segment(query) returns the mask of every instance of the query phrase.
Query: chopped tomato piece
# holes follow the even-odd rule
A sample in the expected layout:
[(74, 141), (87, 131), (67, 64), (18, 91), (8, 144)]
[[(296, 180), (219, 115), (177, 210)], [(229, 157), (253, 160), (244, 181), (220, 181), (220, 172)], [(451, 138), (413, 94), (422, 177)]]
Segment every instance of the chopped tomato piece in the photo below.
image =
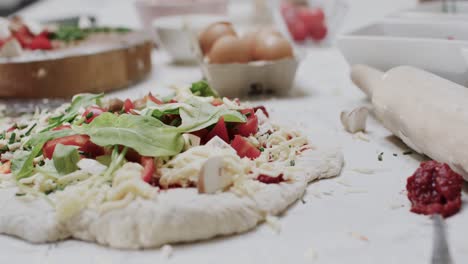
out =
[(174, 99), (172, 99), (167, 103), (178, 103), (178, 101)]
[(0, 174), (6, 174), (11, 173), (11, 161), (8, 161), (6, 162), (1, 165), (0, 166)]
[(274, 177), (268, 175), (260, 174), (257, 178), (257, 180), (263, 183), (268, 184), (275, 184), (280, 183), (285, 181), (283, 177), (283, 174), (278, 175), (280, 176)]
[(151, 92), (147, 95), (147, 97), (148, 99), (155, 103), (159, 105), (163, 104), (163, 102), (154, 96), (153, 96)]
[(91, 106), (84, 112), (82, 116), (85, 117), (85, 123), (89, 123), (93, 121), (94, 119), (100, 115), (105, 112), (105, 110), (99, 107), (95, 106)]
[(88, 154), (93, 157), (99, 156), (104, 154), (104, 149), (90, 141), (90, 137), (86, 135), (72, 135), (68, 136), (51, 140), (46, 143), (43, 148), (43, 154), (45, 158), (51, 159), (53, 155), (55, 148), (57, 144), (77, 146), (79, 150), (84, 152)]
[(231, 132), (232, 135), (240, 135), (246, 137), (256, 133), (258, 129), (258, 119), (256, 115), (254, 113), (254, 109), (246, 109), (241, 111), (242, 114), (246, 115), (247, 119), (248, 120), (244, 123), (239, 123), (234, 126)]
[(151, 157), (142, 157), (141, 159), (141, 163), (144, 169), (143, 168), (142, 177), (143, 181), (144, 181), (150, 184), (153, 182), (154, 175), (156, 171), (156, 165), (155, 167), (154, 159)]
[(124, 112), (127, 113), (134, 109), (135, 108), (134, 104), (130, 99), (126, 99), (124, 102)]
[(56, 131), (70, 129), (71, 129), (71, 126), (69, 125), (61, 125), (57, 127), (56, 127), (53, 129), (51, 130)]
[(229, 137), (225, 122), (223, 117), (221, 117), (217, 123), (213, 128), (207, 135), (205, 139), (205, 142), (207, 142), (214, 137), (217, 136), (223, 140), (228, 143), (229, 141)]
[(237, 153), (241, 158), (246, 157), (251, 158), (249, 159), (254, 159), (260, 156), (262, 152), (249, 142), (243, 137), (238, 135), (236, 135), (231, 143), (231, 147), (235, 149)]
[(33, 38), (29, 44), (28, 47), (29, 48), (32, 50), (48, 50), (52, 49), (52, 45), (50, 40), (47, 37), (43, 36), (38, 36), (34, 38)]
[(136, 162), (137, 163), (141, 161), (142, 157), (138, 152), (133, 149), (129, 148), (127, 152), (125, 157), (128, 161), (132, 162)]
[(8, 131), (6, 132), (11, 132), (15, 130), (16, 128), (17, 130), (17, 125), (15, 124), (6, 130)]
[(255, 113), (256, 112), (258, 111), (256, 110), (261, 110), (267, 118), (268, 116), (269, 118), (269, 114), (268, 112), (264, 106), (258, 106), (253, 108)]
[(216, 98), (210, 103), (214, 106), (216, 106), (223, 105), (223, 103), (222, 99), (218, 98)]
[(206, 128), (196, 131), (191, 132), (190, 134), (197, 136), (200, 138), (200, 142), (202, 145), (206, 143), (205, 140), (206, 137), (209, 132), (210, 131)]

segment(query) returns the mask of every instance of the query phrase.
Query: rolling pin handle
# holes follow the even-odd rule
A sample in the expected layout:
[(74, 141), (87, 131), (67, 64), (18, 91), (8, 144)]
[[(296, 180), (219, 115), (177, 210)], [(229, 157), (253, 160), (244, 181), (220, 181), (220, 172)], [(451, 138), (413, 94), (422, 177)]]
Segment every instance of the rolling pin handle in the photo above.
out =
[(384, 74), (383, 72), (369, 66), (360, 64), (356, 64), (351, 67), (351, 79), (354, 84), (359, 88), (370, 98), (372, 98), (373, 90), (382, 82), (382, 78)]

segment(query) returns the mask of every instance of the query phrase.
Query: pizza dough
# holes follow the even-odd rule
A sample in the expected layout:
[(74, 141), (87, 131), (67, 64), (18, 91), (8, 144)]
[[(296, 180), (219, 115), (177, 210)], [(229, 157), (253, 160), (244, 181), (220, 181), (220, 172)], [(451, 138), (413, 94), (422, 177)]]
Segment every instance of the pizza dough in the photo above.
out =
[(339, 149), (316, 149), (306, 151), (296, 160), (296, 167), (305, 169), (298, 171), (294, 181), (275, 184), (265, 184), (253, 180), (249, 181), (247, 188), (252, 188), (251, 195), (240, 196), (229, 191), (217, 194), (198, 194), (196, 188), (172, 189), (162, 191), (151, 200), (138, 198), (122, 208), (107, 211), (101, 214), (95, 210), (87, 209), (64, 222), (58, 222), (53, 207), (44, 199), (36, 199), (15, 196), (16, 187), (0, 188), (0, 233), (16, 236), (34, 243), (42, 243), (72, 238), (94, 242), (116, 248), (130, 249), (153, 248), (169, 243), (193, 241), (211, 238), (217, 236), (244, 232), (253, 228), (269, 215), (278, 215), (303, 195), (308, 183), (314, 180), (336, 176), (340, 173), (343, 163), (343, 156)]

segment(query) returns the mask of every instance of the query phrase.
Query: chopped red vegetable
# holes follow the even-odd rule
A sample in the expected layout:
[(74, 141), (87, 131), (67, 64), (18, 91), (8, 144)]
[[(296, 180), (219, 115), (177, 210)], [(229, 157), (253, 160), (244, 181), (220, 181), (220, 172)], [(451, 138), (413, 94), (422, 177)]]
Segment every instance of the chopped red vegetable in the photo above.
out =
[(51, 140), (46, 143), (43, 148), (43, 154), (45, 158), (51, 159), (53, 155), (55, 148), (57, 144), (77, 146), (80, 151), (84, 152), (90, 156), (93, 157), (99, 156), (104, 154), (104, 149), (90, 141), (90, 137), (86, 135), (72, 135), (68, 136)]
[(246, 157), (251, 158), (249, 159), (254, 159), (260, 156), (261, 155), (261, 151), (254, 146), (254, 145), (247, 141), (244, 137), (237, 135), (236, 135), (231, 143), (231, 147), (235, 149), (237, 153), (241, 158)]
[(240, 112), (247, 116), (247, 121), (244, 123), (239, 123), (235, 125), (232, 129), (231, 134), (234, 135), (240, 135), (246, 137), (256, 133), (258, 129), (258, 119), (256, 115), (255, 114), (254, 109), (245, 109)]
[(153, 97), (152, 93), (149, 93), (147, 96), (148, 99), (155, 103), (159, 105), (164, 104), (163, 102), (154, 96)]
[(283, 177), (283, 174), (278, 175), (277, 177), (274, 177), (267, 175), (262, 174), (258, 176), (257, 179), (259, 181), (266, 184), (275, 184), (280, 183), (285, 181)]
[(135, 108), (135, 107), (133, 103), (130, 99), (126, 99), (124, 102), (124, 106), (123, 109), (125, 113), (128, 113)]
[(97, 117), (103, 113), (106, 112), (105, 109), (95, 106), (91, 106), (84, 112), (82, 116), (85, 117), (85, 123), (89, 123), (91, 122)]
[(213, 137), (217, 136), (223, 140), (227, 143), (229, 143), (229, 137), (225, 122), (223, 117), (221, 117), (213, 128), (206, 136), (204, 141), (207, 142), (213, 138)]
[(266, 117), (269, 117), (269, 113), (268, 112), (264, 106), (257, 106), (253, 108), (255, 113), (258, 111), (256, 110), (261, 110)]
[(155, 160), (151, 157), (142, 157), (141, 159), (141, 163), (143, 167), (142, 178), (146, 183), (152, 184), (153, 182), (154, 175), (156, 171), (156, 167), (154, 161)]

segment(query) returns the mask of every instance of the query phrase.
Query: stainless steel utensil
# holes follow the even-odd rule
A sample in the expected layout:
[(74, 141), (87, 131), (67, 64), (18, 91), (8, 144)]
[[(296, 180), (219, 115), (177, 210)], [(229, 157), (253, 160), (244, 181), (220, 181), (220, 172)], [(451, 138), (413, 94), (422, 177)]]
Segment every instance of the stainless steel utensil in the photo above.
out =
[(445, 224), (443, 219), (441, 215), (435, 215), (432, 217), (433, 221), (433, 249), (432, 253), (431, 264), (453, 264), (450, 254), (447, 238)]

